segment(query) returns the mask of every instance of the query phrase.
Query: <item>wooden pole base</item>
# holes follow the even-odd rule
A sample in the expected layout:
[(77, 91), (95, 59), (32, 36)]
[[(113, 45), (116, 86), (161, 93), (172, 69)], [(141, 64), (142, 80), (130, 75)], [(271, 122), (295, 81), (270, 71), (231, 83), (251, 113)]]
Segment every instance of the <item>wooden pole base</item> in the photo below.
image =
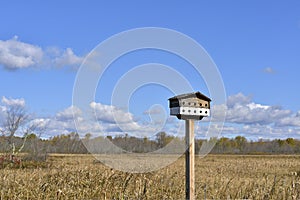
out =
[(186, 120), (185, 121), (186, 138), (185, 136), (186, 143), (186, 150), (185, 154), (186, 162), (186, 199), (190, 200), (194, 200), (195, 196), (195, 182), (194, 165), (194, 161), (195, 157), (194, 154), (195, 149), (194, 134), (194, 120), (190, 119)]

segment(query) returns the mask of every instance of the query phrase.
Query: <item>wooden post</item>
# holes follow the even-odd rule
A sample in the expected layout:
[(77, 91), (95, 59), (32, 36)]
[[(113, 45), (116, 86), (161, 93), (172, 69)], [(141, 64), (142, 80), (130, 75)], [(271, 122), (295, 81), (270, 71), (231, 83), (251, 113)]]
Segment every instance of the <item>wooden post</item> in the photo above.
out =
[(195, 160), (194, 153), (195, 148), (194, 137), (194, 120), (190, 119), (187, 119), (185, 123), (186, 135), (185, 139), (186, 141), (186, 151), (185, 155), (186, 161), (186, 199), (190, 200), (194, 200), (195, 196), (195, 183), (194, 164), (194, 158)]

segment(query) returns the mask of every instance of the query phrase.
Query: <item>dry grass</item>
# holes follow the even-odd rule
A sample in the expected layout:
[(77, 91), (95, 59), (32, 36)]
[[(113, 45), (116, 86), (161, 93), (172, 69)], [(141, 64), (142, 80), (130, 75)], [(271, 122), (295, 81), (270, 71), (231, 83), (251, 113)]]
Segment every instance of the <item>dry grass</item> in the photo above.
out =
[[(184, 199), (184, 159), (181, 158), (171, 165), (158, 171), (149, 173), (139, 174), (134, 174), (117, 171), (98, 163), (95, 163), (93, 157), (86, 155), (51, 155), (45, 166), (47, 167), (39, 168), (12, 169), (7, 168), (0, 170), (0, 186), (1, 190), (0, 199)], [(300, 156), (247, 156), (211, 155), (202, 159), (196, 157), (196, 189), (197, 199), (300, 199)]]

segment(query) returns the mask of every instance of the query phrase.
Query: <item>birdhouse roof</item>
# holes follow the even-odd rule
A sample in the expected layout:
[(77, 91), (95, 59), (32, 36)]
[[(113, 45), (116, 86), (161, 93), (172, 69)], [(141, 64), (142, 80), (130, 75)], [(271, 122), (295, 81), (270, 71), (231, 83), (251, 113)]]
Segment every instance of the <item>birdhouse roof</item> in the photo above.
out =
[(195, 97), (203, 100), (210, 101), (211, 101), (211, 99), (198, 91), (196, 92), (183, 94), (179, 95), (169, 98), (169, 100), (180, 99), (195, 98)]

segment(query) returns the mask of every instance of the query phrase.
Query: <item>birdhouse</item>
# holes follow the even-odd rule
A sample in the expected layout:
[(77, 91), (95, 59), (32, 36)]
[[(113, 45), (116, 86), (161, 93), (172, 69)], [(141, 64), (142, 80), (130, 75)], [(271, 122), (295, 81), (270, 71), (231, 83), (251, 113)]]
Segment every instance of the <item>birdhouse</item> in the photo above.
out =
[(210, 116), (210, 105), (211, 99), (199, 92), (194, 92), (196, 93), (189, 93), (176, 96), (169, 98), (169, 101), (170, 115), (175, 115), (179, 119), (187, 120), (188, 119), (200, 120), (204, 117), (206, 117)]

